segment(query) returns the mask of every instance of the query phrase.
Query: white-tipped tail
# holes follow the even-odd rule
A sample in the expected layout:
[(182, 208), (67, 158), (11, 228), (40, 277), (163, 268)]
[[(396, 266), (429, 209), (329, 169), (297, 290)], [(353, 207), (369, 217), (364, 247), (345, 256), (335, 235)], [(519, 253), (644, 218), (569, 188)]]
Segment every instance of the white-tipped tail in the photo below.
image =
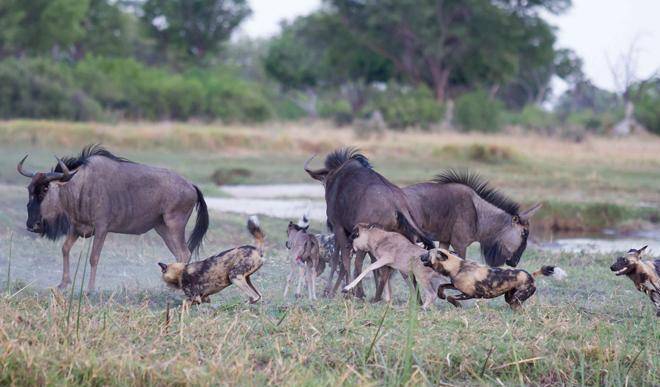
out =
[(302, 228), (306, 228), (310, 225), (309, 216), (310, 209), (310, 205), (308, 205), (304, 212), (299, 219), (297, 225)]
[(564, 270), (559, 267), (554, 267), (553, 274), (552, 272), (551, 277), (557, 280), (564, 280), (566, 277), (567, 279), (567, 274)]
[(562, 269), (558, 267), (554, 266), (544, 266), (531, 274), (535, 277), (540, 276), (545, 276), (553, 278), (557, 280), (562, 280), (567, 277), (567, 273)]
[(259, 252), (263, 257), (265, 235), (263, 231), (260, 227), (259, 220), (256, 215), (252, 215), (248, 217), (247, 228), (250, 234), (255, 238), (255, 242), (256, 246)]

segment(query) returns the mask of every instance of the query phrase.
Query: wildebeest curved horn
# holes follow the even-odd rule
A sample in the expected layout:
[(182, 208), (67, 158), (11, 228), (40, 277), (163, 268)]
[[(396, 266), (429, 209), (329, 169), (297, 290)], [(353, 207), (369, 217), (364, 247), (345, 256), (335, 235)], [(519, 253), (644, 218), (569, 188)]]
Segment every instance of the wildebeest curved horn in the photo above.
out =
[(311, 161), (311, 160), (315, 158), (317, 154), (313, 154), (309, 159), (308, 158), (304, 164), (304, 170), (308, 172), (314, 172), (308, 168), (308, 166)]
[(328, 172), (327, 169), (323, 168), (322, 169), (314, 170), (310, 169), (308, 165), (311, 161), (316, 155), (315, 153), (314, 155), (307, 160), (304, 165), (304, 170), (313, 178), (318, 180), (323, 181)]
[(36, 174), (36, 172), (31, 171), (27, 171), (23, 168), (23, 164), (24, 162), (28, 157), (27, 153), (22, 160), (17, 164), (17, 171), (22, 175), (26, 177), (31, 178), (35, 176)]
[(59, 165), (62, 170), (63, 176), (62, 175), (62, 180), (67, 181), (73, 177), (77, 171), (72, 173), (71, 173), (66, 165), (61, 159), (56, 156), (55, 157)]

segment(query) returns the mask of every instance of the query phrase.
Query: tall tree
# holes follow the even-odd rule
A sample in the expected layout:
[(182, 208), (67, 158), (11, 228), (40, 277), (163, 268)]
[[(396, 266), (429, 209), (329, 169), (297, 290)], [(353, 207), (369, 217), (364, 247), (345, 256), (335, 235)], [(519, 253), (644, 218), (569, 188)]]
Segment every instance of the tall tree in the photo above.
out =
[(521, 62), (520, 41), (532, 33), (547, 33), (548, 25), (543, 23), (541, 28), (527, 28), (532, 24), (541, 25), (538, 13), (542, 9), (551, 12), (560, 12), (570, 5), (570, 0), (531, 0), (524, 1), (504, 0), (327, 0), (338, 14), (344, 26), (366, 47), (391, 61), (397, 71), (414, 84), (424, 83), (433, 90), (437, 99), (443, 101), (450, 90), (477, 84), (488, 86), (501, 85), (514, 77)]
[(146, 0), (143, 6), (143, 19), (163, 49), (170, 50), (180, 53), (199, 62), (209, 55), (218, 52), (222, 43), (226, 41), (234, 30), (251, 12), (247, 0)]

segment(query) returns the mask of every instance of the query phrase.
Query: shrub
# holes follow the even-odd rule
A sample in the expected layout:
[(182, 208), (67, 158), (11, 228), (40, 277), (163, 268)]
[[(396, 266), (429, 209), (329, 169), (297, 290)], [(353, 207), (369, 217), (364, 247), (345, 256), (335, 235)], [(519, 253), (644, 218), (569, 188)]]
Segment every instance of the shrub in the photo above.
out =
[(432, 125), (440, 122), (444, 114), (444, 108), (435, 99), (431, 91), (426, 87), (420, 87), (415, 89), (411, 89), (392, 84), (389, 84), (385, 91), (376, 95), (371, 102), (367, 110), (368, 114), (376, 111), (380, 111), (384, 120), (390, 128), (401, 130), (412, 127), (427, 129)]
[(549, 112), (535, 105), (526, 105), (519, 113), (511, 113), (509, 116), (509, 122), (514, 125), (518, 125), (530, 130), (540, 131), (544, 131), (558, 126), (558, 121), (555, 115), (551, 112)]
[(635, 105), (635, 117), (643, 126), (651, 132), (660, 135), (660, 80), (655, 82), (654, 87), (648, 87), (641, 95), (640, 99)]
[(483, 90), (479, 90), (467, 93), (459, 97), (456, 101), (454, 116), (455, 122), (460, 129), (466, 131), (495, 132), (499, 131), (502, 126), (502, 118), (503, 106), (501, 102), (492, 98)]
[(336, 125), (341, 126), (350, 124), (353, 120), (353, 113), (350, 104), (346, 100), (338, 99), (334, 99), (330, 100), (321, 100), (318, 107), (318, 113), (321, 118), (332, 119)]
[(104, 118), (101, 106), (83, 91), (76, 87), (68, 68), (46, 60), (36, 59), (8, 59), (0, 62), (0, 118), (62, 118), (72, 120), (87, 120)]

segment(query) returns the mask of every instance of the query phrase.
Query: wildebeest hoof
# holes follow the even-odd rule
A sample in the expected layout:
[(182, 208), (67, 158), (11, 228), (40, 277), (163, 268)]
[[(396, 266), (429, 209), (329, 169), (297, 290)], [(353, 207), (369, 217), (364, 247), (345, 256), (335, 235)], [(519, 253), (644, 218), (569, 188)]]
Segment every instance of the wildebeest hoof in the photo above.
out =
[(342, 292), (343, 294), (347, 294), (350, 290), (345, 288), (342, 288)]
[(383, 298), (377, 297), (373, 297), (370, 301), (370, 303), (377, 303), (383, 300), (381, 299)]
[(70, 285), (71, 281), (62, 281), (57, 287), (58, 289), (63, 290), (67, 288)]
[(302, 295), (300, 294), (296, 294), (294, 295), (296, 299), (298, 299), (302, 298)]
[(259, 298), (255, 299), (250, 298), (249, 301), (250, 304), (254, 304), (258, 302), (261, 298), (260, 296)]

